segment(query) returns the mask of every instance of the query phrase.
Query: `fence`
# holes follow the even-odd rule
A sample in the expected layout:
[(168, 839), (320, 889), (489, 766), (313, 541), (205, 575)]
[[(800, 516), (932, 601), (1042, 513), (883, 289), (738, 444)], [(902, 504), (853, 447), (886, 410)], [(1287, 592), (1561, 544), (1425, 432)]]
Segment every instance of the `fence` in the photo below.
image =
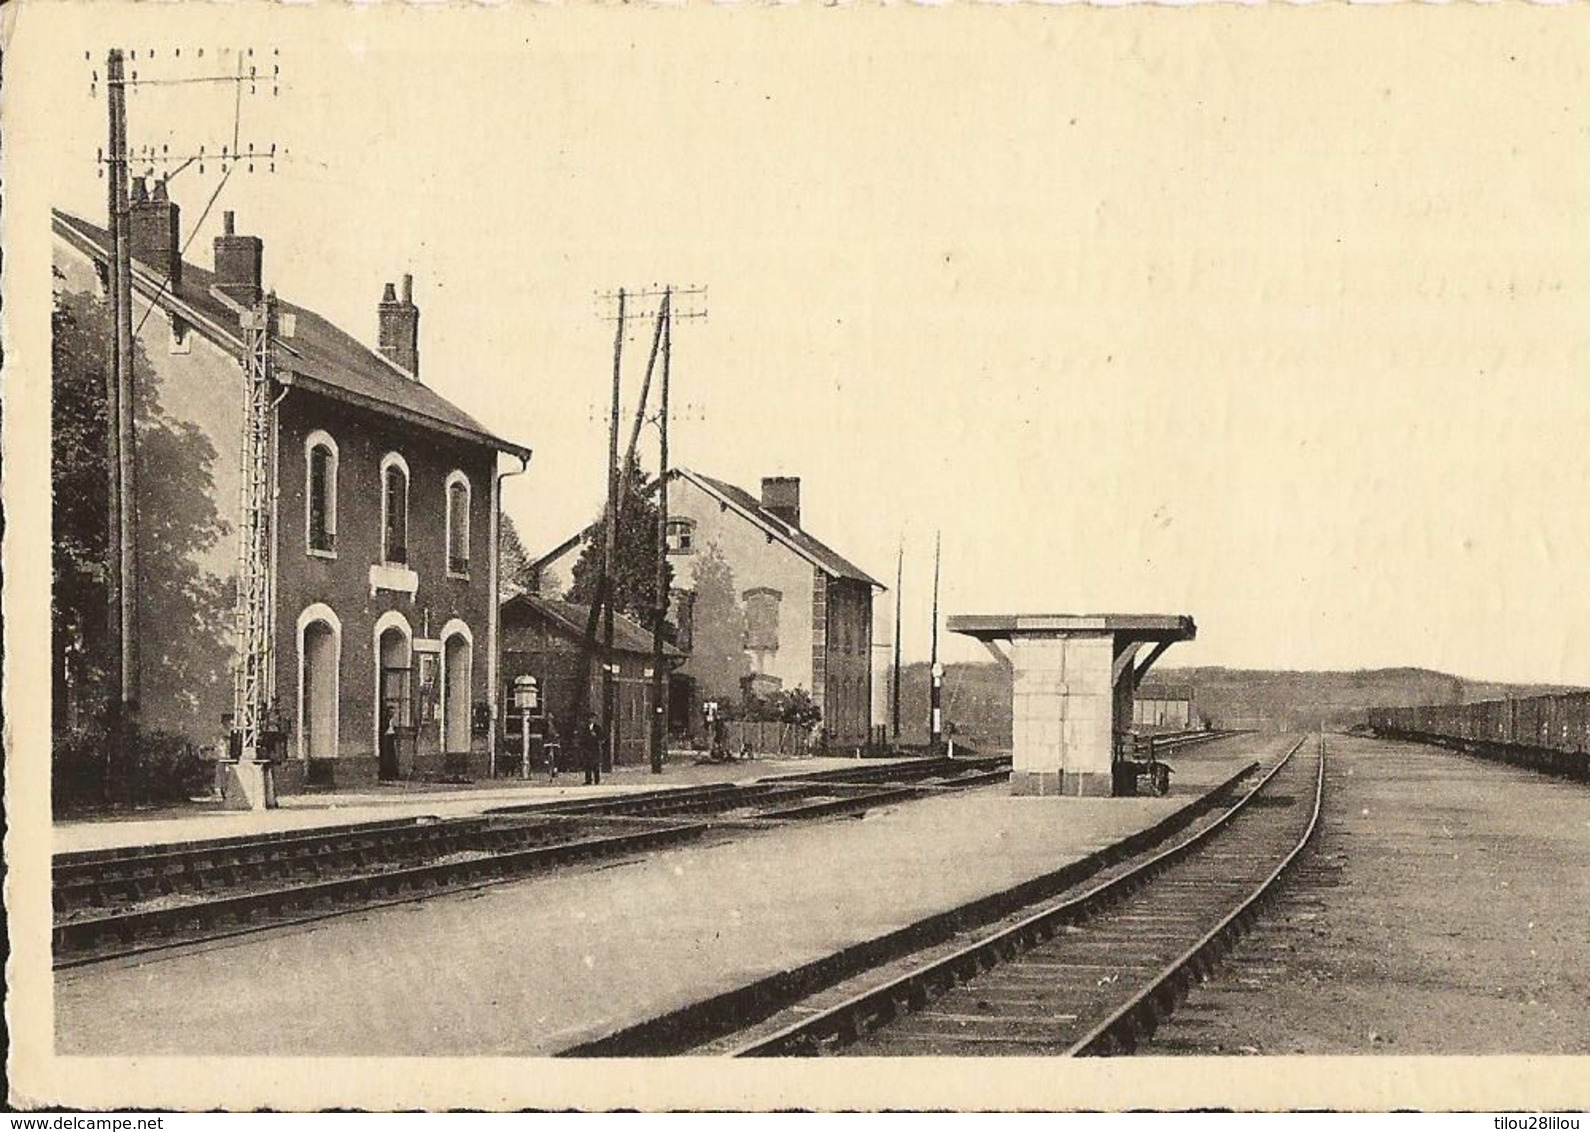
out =
[(811, 754), (811, 731), (797, 724), (778, 722), (740, 721), (727, 721), (724, 725), (726, 743), (730, 751), (737, 752), (744, 750), (756, 754), (786, 755), (786, 756)]

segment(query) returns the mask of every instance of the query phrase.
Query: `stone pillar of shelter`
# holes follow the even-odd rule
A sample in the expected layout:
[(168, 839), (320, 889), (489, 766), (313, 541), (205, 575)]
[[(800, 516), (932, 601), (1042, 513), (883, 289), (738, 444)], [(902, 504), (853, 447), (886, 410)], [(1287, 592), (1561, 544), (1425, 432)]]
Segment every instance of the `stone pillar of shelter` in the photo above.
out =
[[(1012, 793), (1025, 795), (1110, 796), (1114, 793), (1114, 763), (1130, 753), (1134, 691), (1151, 664), (1175, 641), (1192, 639), (1197, 631), (1191, 617), (1159, 615), (1062, 615), (959, 615), (948, 619), (948, 629), (978, 638), (1011, 673), (1013, 702)], [(1145, 660), (1137, 659), (1145, 643), (1154, 646)]]

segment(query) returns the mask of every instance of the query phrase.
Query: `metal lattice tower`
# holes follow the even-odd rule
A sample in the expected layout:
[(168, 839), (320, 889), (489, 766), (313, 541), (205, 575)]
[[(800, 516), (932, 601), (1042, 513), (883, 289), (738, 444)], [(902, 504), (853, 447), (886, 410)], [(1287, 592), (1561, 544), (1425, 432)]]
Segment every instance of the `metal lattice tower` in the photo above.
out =
[(261, 744), (268, 706), (270, 663), (270, 565), (271, 463), (276, 395), (272, 343), (276, 317), (275, 294), (268, 294), (255, 309), (241, 316), (247, 344), (244, 359), (246, 398), (242, 444), (237, 603), (236, 613), (239, 655), (234, 688), (234, 727), (240, 737), (240, 758), (250, 760), (266, 757)]

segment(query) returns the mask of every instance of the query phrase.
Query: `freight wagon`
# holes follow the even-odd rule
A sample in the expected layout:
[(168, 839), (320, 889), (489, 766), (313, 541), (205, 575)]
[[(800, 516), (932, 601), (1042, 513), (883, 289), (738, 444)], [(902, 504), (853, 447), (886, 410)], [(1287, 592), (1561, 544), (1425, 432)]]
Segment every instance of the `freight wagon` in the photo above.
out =
[(1370, 709), (1369, 724), (1376, 735), (1432, 743), (1565, 776), (1590, 780), (1590, 691), (1462, 704)]

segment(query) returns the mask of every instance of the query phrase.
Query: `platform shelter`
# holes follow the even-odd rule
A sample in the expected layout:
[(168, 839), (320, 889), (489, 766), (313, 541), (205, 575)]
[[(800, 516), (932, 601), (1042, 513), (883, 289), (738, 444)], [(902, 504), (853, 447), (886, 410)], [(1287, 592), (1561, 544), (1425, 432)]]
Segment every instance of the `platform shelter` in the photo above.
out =
[(978, 639), (1013, 676), (1013, 794), (1035, 795), (1110, 796), (1115, 792), (1114, 761), (1130, 755), (1134, 692), (1150, 668), (1173, 643), (1194, 639), (1197, 629), (1191, 616), (1146, 614), (997, 614), (949, 616), (946, 628)]

